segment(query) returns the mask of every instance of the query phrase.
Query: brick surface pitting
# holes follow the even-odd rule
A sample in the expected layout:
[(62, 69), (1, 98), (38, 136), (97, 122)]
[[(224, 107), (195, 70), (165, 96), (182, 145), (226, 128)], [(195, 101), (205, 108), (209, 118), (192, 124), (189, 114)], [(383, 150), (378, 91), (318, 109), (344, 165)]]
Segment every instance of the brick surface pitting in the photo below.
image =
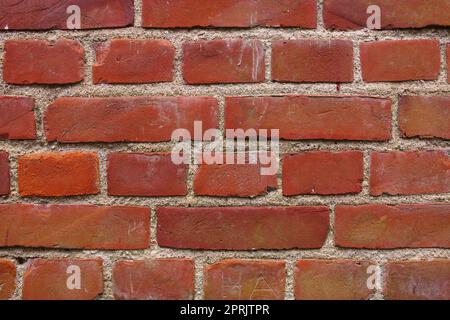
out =
[(449, 299), (450, 209), (450, 0), (0, 0), (0, 299), (152, 300), (257, 299), (316, 300)]

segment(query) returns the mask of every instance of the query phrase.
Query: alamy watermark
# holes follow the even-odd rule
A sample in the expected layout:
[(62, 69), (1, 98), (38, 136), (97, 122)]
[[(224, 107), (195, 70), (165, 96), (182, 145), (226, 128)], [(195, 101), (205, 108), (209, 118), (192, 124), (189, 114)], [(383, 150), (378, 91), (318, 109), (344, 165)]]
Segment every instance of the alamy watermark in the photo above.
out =
[(176, 143), (172, 150), (171, 154), (172, 162), (176, 164), (257, 164), (261, 165), (260, 171), (261, 175), (273, 175), (277, 173), (279, 165), (279, 129), (245, 129), (225, 129), (225, 137), (220, 129), (210, 129), (204, 130), (203, 125), (201, 121), (194, 121), (193, 137), (190, 130), (182, 128), (174, 130), (172, 134), (172, 141)]

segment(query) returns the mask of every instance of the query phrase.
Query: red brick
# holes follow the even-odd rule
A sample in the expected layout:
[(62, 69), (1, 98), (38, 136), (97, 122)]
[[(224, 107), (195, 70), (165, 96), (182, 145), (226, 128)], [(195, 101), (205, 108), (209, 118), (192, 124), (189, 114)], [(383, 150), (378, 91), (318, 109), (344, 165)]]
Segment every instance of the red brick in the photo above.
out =
[(329, 222), (329, 209), (325, 207), (201, 207), (191, 208), (159, 207), (157, 211), (158, 220), (157, 233), (158, 244), (163, 247), (186, 248), (192, 249), (233, 250), (316, 248), (320, 248), (324, 243), (328, 234)]
[(78, 83), (84, 79), (84, 50), (78, 41), (65, 39), (60, 39), (53, 43), (46, 40), (7, 40), (4, 47), (5, 53), (4, 55), (3, 76), (4, 81), (11, 84), (23, 85), (38, 84), (63, 84)]
[(400, 98), (399, 105), (399, 110), (398, 114), (400, 131), (403, 137), (439, 138), (450, 139), (450, 96), (404, 96)]
[(16, 287), (16, 267), (14, 263), (10, 260), (0, 259), (0, 300), (6, 300), (10, 299), (13, 295), (15, 291)]
[(142, 26), (152, 28), (175, 28), (206, 27), (253, 27), (257, 26), (280, 27), (293, 27), (316, 28), (317, 24), (316, 18), (317, 14), (316, 0), (254, 0), (250, 1), (246, 0), (218, 0), (210, 1), (206, 6), (204, 0), (144, 0), (143, 5)]
[(8, 195), (10, 192), (10, 175), (9, 158), (9, 154), (6, 152), (0, 151), (0, 195)]
[(431, 261), (405, 261), (388, 263), (385, 268), (385, 282), (384, 295), (385, 299), (406, 300), (450, 300), (450, 260), (433, 260)]
[(364, 167), (362, 152), (350, 151), (348, 152), (307, 152), (296, 154), (286, 155), (283, 159), (282, 169), (283, 181), (283, 195), (290, 196), (304, 194), (332, 195), (337, 194), (361, 193)]
[(324, 18), (325, 26), (330, 29), (347, 30), (353, 30), (366, 28), (368, 19), (372, 14), (367, 14), (367, 8), (371, 5), (376, 5), (380, 7), (381, 11), (381, 29), (421, 28), (431, 26), (450, 26), (450, 18), (448, 12), (450, 12), (450, 3), (446, 0), (397, 0), (393, 1), (389, 0), (325, 0), (324, 5)]
[(175, 129), (184, 128), (188, 129), (193, 137), (194, 133), (194, 121), (202, 121), (203, 129), (218, 128), (218, 105), (217, 100), (211, 97), (120, 97), (118, 98), (60, 98), (48, 107), (45, 116), (45, 128), (47, 140), (66, 143), (85, 142), (153, 142), (170, 141), (172, 133)]
[(446, 62), (447, 70), (447, 82), (450, 83), (450, 43), (448, 43), (446, 49), (447, 47), (446, 52), (446, 56), (447, 64)]
[(373, 292), (373, 290), (369, 290), (367, 284), (368, 277), (373, 274), (367, 272), (368, 267), (373, 264), (367, 261), (347, 260), (301, 260), (297, 262), (295, 274), (295, 298), (299, 300), (367, 300)]
[(195, 293), (195, 286), (194, 264), (193, 260), (187, 259), (155, 259), (153, 260), (142, 260), (138, 261), (124, 260), (115, 263), (113, 267), (113, 287), (115, 299), (126, 300), (193, 300)]
[(36, 130), (34, 110), (35, 105), (35, 101), (33, 98), (23, 97), (0, 96), (0, 139), (15, 140), (36, 139)]
[(108, 194), (118, 196), (182, 196), (187, 194), (187, 179), (189, 166), (183, 164), (177, 165), (172, 162), (170, 153), (114, 153), (108, 155)]
[(373, 152), (371, 156), (370, 183), (370, 195), (377, 196), (384, 194), (395, 195), (430, 194), (446, 193), (450, 192), (450, 159), (445, 151), (437, 151)]
[(149, 208), (133, 207), (106, 207), (87, 205), (41, 205), (19, 204), (0, 204), (0, 211), (0, 247), (36, 247), (78, 249), (144, 249), (149, 247), (150, 213)]
[[(30, 262), (24, 275), (23, 295), (23, 299), (28, 300), (92, 300), (102, 294), (103, 290), (103, 269), (102, 265), (103, 261), (100, 259), (57, 259), (53, 260), (35, 259)], [(76, 279), (79, 275), (79, 284)]]
[(440, 72), (440, 55), (439, 40), (419, 39), (421, 40), (393, 40), (369, 42), (361, 43), (360, 48), (361, 56), (362, 74), (364, 82), (398, 81), (421, 80), (437, 80)]
[(265, 72), (264, 49), (262, 43), (257, 40), (230, 39), (226, 40), (196, 41), (185, 42), (183, 45), (183, 71), (184, 79), (187, 83), (192, 84), (223, 83), (248, 83), (263, 82), (265, 78)]
[(81, 17), (81, 29), (90, 29), (120, 27), (132, 25), (134, 20), (134, 9), (133, 0), (71, 0), (71, 2), (56, 0), (24, 1), (4, 0), (0, 3), (0, 12), (2, 12), (2, 16), (0, 20), (0, 32), (5, 29), (14, 30), (35, 30), (68, 29), (67, 21), (73, 13), (67, 13), (67, 10), (70, 5), (76, 5), (80, 7)]
[(353, 45), (352, 41), (342, 40), (277, 40), (272, 43), (272, 79), (276, 81), (283, 82), (352, 82), (354, 78), (353, 73)]
[(283, 300), (284, 298), (286, 271), (285, 273), (285, 262), (274, 260), (234, 260), (224, 260), (205, 267), (204, 275), (205, 279), (204, 288), (204, 298), (207, 300)]
[(97, 63), (93, 65), (93, 80), (94, 84), (107, 83), (140, 83), (167, 82), (173, 80), (173, 71), (175, 51), (174, 47), (169, 41), (163, 40), (143, 40), (113, 39), (107, 44), (102, 44), (96, 47), (96, 51)]
[(450, 248), (450, 204), (440, 204), (413, 204), (391, 205), (373, 204), (353, 206), (338, 205), (335, 210), (335, 242), (337, 246), (342, 247), (377, 249), (412, 248), (431, 248), (435, 247)]
[(18, 177), (19, 191), (22, 196), (41, 196), (45, 197), (56, 196), (69, 196), (95, 194), (99, 192), (98, 182), (99, 180), (99, 164), (97, 154), (89, 152), (63, 152), (59, 153), (40, 153), (21, 156), (18, 160)]
[(225, 109), (225, 128), (232, 129), (240, 128), (245, 130), (252, 129), (258, 130), (263, 129), (279, 129), (280, 138), (288, 140), (318, 139), (339, 140), (361, 140), (384, 141), (389, 140), (391, 136), (391, 99), (384, 99), (365, 97), (351, 97), (337, 96), (333, 97), (307, 96), (279, 96), (277, 97), (227, 97)]
[[(276, 175), (263, 175), (261, 170), (263, 166), (261, 163), (250, 164), (248, 160), (248, 155), (246, 154), (245, 164), (237, 164), (238, 155), (234, 154), (234, 160), (235, 164), (201, 164), (196, 171), (194, 178), (194, 191), (196, 195), (210, 196), (237, 197), (253, 197), (266, 194), (269, 190), (277, 189), (277, 179)], [(224, 161), (227, 155), (223, 153)]]

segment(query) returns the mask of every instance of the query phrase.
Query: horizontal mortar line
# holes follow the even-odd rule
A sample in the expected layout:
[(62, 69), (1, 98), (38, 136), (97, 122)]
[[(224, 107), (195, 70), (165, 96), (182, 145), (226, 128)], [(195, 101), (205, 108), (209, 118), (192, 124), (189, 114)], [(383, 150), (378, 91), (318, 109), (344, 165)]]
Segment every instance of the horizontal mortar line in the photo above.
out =
[[(194, 200), (197, 206), (202, 207), (215, 205), (220, 207), (227, 206), (233, 207), (246, 205), (259, 207), (270, 206), (321, 205), (329, 206), (337, 204), (353, 204), (357, 205), (378, 203), (381, 204), (412, 204), (418, 202), (427, 202), (434, 201), (441, 202), (450, 200), (450, 193), (444, 194), (385, 196), (374, 197), (363, 195), (330, 196), (310, 195), (303, 195), (288, 197), (282, 197), (279, 193), (273, 196), (270, 192), (268, 195), (249, 199), (234, 197), (214, 197), (196, 196), (191, 199), (187, 199), (183, 197), (106, 197), (102, 195), (98, 196), (69, 197), (53, 198), (45, 198), (41, 197), (25, 198), (14, 196), (7, 198), (0, 198), (1, 204), (13, 204), (19, 201), (23, 204), (68, 204), (73, 205), (94, 204), (95, 201), (102, 205), (137, 205), (152, 208), (156, 208), (162, 206), (176, 206), (191, 205)], [(88, 203), (81, 201), (90, 201)]]
[(0, 39), (7, 39), (19, 36), (26, 38), (34, 38), (47, 40), (62, 36), (78, 39), (82, 39), (102, 41), (105, 37), (118, 36), (126, 36), (131, 39), (136, 39), (140, 37), (158, 37), (162, 39), (195, 40), (215, 39), (218, 35), (225, 38), (236, 37), (257, 37), (264, 40), (273, 40), (274, 37), (281, 37), (285, 36), (292, 37), (303, 37), (325, 39), (329, 37), (336, 38), (348, 38), (353, 41), (360, 40), (380, 40), (403, 39), (408, 37), (415, 38), (423, 37), (428, 38), (439, 37), (444, 39), (450, 37), (447, 28), (417, 28), (386, 30), (377, 30), (375, 31), (367, 29), (341, 31), (335, 30), (323, 29), (285, 28), (265, 27), (243, 28), (222, 28), (218, 27), (206, 28), (152, 28), (129, 27), (123, 28), (81, 30), (18, 30), (0, 31)]
[[(75, 86), (68, 88), (44, 88), (38, 85), (34, 86), (8, 88), (7, 90), (0, 90), (1, 95), (20, 95), (31, 96), (37, 99), (44, 99), (50, 103), (60, 97), (83, 97), (87, 98), (102, 97), (107, 98), (112, 97), (167, 96), (202, 96), (206, 95), (218, 97), (237, 96), (281, 96), (292, 95), (315, 96), (319, 95), (330, 96), (340, 96), (377, 97), (388, 98), (392, 96), (400, 96), (417, 94), (430, 95), (449, 95), (450, 89), (450, 84), (442, 83), (431, 83), (431, 84), (414, 82), (398, 84), (384, 83), (341, 86), (340, 92), (336, 90), (336, 84), (329, 83), (325, 84), (283, 84), (277, 83), (245, 84), (223, 84), (199, 86), (192, 86), (173, 83), (169, 85), (153, 85), (149, 84), (124, 86), (120, 85), (114, 85), (98, 87), (86, 86)], [(37, 95), (34, 91), (38, 91)]]
[(24, 258), (30, 258), (41, 257), (46, 258), (55, 256), (58, 257), (66, 257), (69, 253), (71, 258), (83, 258), (96, 256), (111, 259), (137, 259), (160, 258), (170, 257), (173, 258), (190, 258), (202, 260), (214, 258), (215, 259), (240, 258), (279, 259), (293, 260), (300, 259), (311, 259), (315, 258), (326, 259), (346, 258), (351, 260), (355, 257), (375, 259), (381, 261), (388, 259), (402, 260), (403, 259), (422, 259), (421, 255), (431, 256), (434, 258), (445, 258), (450, 257), (450, 249), (440, 248), (414, 248), (392, 249), (377, 249), (373, 250), (348, 248), (350, 249), (334, 247), (323, 249), (289, 249), (244, 251), (234, 250), (200, 250), (188, 249), (162, 248), (158, 248), (142, 250), (92, 250), (70, 249), (23, 248), (0, 248), (0, 257), (13, 257), (19, 255)]

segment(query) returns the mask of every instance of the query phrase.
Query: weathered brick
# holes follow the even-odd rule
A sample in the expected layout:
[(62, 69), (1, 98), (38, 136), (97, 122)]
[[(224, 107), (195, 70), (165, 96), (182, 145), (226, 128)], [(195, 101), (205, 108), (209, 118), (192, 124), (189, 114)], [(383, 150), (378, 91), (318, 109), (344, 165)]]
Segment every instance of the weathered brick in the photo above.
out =
[(306, 152), (297, 154), (285, 155), (282, 162), (283, 188), (283, 195), (290, 196), (304, 194), (312, 194), (327, 195), (357, 193), (361, 192), (362, 186), (364, 166), (362, 152), (353, 151), (339, 152)]
[(187, 194), (187, 179), (189, 166), (183, 164), (177, 165), (172, 162), (170, 153), (114, 153), (108, 155), (108, 191), (109, 195), (124, 196), (128, 195), (133, 196), (182, 196)]
[(337, 205), (335, 211), (335, 242), (337, 246), (344, 247), (378, 249), (411, 248), (430, 248), (435, 247), (450, 248), (450, 204), (431, 203), (429, 204), (412, 204), (392, 205), (372, 204), (356, 206)]
[(440, 70), (440, 55), (439, 40), (419, 39), (421, 40), (396, 40), (378, 41), (361, 43), (360, 48), (361, 55), (362, 77), (365, 82), (398, 81), (421, 80), (437, 80)]
[[(248, 155), (240, 155), (234, 154), (234, 160), (235, 164), (201, 164), (196, 171), (194, 178), (194, 191), (196, 195), (232, 197), (253, 197), (266, 194), (269, 191), (277, 188), (277, 179), (276, 174), (272, 175), (263, 175), (261, 170), (264, 166), (259, 162), (253, 164), (249, 163)], [(244, 164), (238, 164), (237, 161), (241, 156), (246, 158)], [(227, 154), (223, 154), (224, 160)]]
[(369, 289), (367, 285), (368, 277), (372, 275), (367, 273), (368, 267), (373, 264), (367, 261), (347, 260), (306, 260), (298, 260), (295, 273), (295, 298), (299, 300), (367, 300), (374, 291)]
[(144, 249), (149, 247), (150, 209), (141, 207), (107, 207), (87, 205), (41, 205), (19, 204), (0, 204), (0, 247), (34, 247), (80, 249), (105, 249), (109, 250), (116, 249)]
[(450, 3), (446, 0), (397, 0), (393, 1), (389, 0), (324, 0), (324, 21), (326, 28), (342, 30), (352, 30), (366, 28), (368, 19), (373, 13), (367, 13), (368, 6), (372, 5), (377, 5), (381, 11), (381, 29), (421, 28), (431, 26), (450, 26)]
[(18, 160), (18, 177), (19, 191), (22, 196), (41, 196), (45, 197), (58, 196), (69, 196), (95, 194), (99, 193), (99, 188), (98, 184), (99, 178), (99, 164), (97, 154), (90, 152), (62, 152), (60, 153), (40, 153), (21, 156)]
[(206, 6), (204, 0), (143, 0), (142, 27), (157, 28), (179, 28), (202, 27), (256, 27), (254, 26), (316, 28), (317, 23), (316, 19), (317, 13), (316, 0), (310, 0), (218, 0), (210, 1)]
[(354, 77), (353, 74), (353, 46), (352, 41), (342, 40), (278, 40), (272, 42), (272, 79), (281, 82), (352, 82)]
[(399, 110), (398, 114), (400, 131), (403, 137), (439, 138), (450, 139), (450, 96), (402, 96), (399, 101)]
[(218, 128), (218, 105), (217, 100), (211, 97), (119, 97), (117, 98), (59, 98), (47, 108), (45, 116), (45, 128), (47, 140), (66, 143), (85, 142), (153, 142), (170, 141), (172, 133), (175, 129), (186, 128), (194, 137), (194, 121), (202, 121), (203, 129)]
[(377, 196), (384, 194), (397, 195), (428, 194), (437, 194), (450, 192), (450, 159), (446, 152), (438, 150), (420, 151), (411, 150), (413, 151), (372, 152), (371, 157), (370, 180), (370, 195)]
[(6, 83), (21, 85), (40, 84), (65, 84), (78, 83), (84, 79), (84, 49), (78, 41), (65, 39), (60, 39), (53, 43), (46, 40), (6, 40), (4, 50), (3, 78)]
[(391, 136), (391, 100), (367, 97), (323, 96), (280, 96), (276, 97), (226, 97), (225, 116), (225, 128), (230, 129), (240, 128), (245, 130), (252, 129), (258, 130), (263, 129), (279, 129), (279, 137), (288, 140), (318, 139), (337, 140), (360, 140), (383, 141), (389, 140)]
[(0, 4), (0, 11), (2, 14), (0, 18), (0, 31), (7, 30), (39, 30), (62, 29), (72, 28), (71, 24), (72, 20), (73, 10), (68, 10), (70, 5), (77, 5), (80, 9), (80, 29), (91, 29), (121, 27), (132, 25), (134, 21), (134, 7), (133, 0), (76, 0), (66, 1), (54, 0), (26, 1), (4, 0)]
[(384, 295), (385, 299), (406, 300), (450, 300), (450, 260), (432, 260), (430, 261), (401, 261), (388, 263), (385, 267), (385, 280)]
[(103, 291), (103, 269), (102, 265), (103, 261), (100, 259), (56, 259), (52, 260), (40, 259), (30, 261), (24, 274), (23, 299), (28, 300), (92, 300), (99, 296)]
[(0, 139), (11, 140), (15, 140), (36, 139), (36, 128), (34, 111), (35, 101), (33, 98), (24, 97), (0, 96)]
[(183, 43), (183, 73), (184, 79), (187, 83), (192, 84), (223, 83), (248, 83), (263, 82), (265, 78), (264, 48), (261, 42), (257, 40), (227, 39), (228, 40), (192, 41)]
[(173, 73), (175, 50), (173, 46), (169, 41), (163, 40), (141, 40), (119, 39), (113, 39), (109, 43), (96, 46), (96, 56), (97, 62), (93, 66), (93, 80), (94, 84), (107, 83), (140, 83), (167, 82), (173, 80)]
[(193, 300), (195, 292), (194, 284), (195, 286), (194, 264), (193, 260), (187, 259), (153, 259), (151, 260), (122, 260), (114, 264), (113, 269), (113, 289), (115, 299), (126, 300)]
[(0, 151), (0, 195), (8, 195), (10, 192), (10, 173), (9, 160), (9, 156), (8, 152)]
[(192, 249), (233, 250), (280, 249), (309, 248), (320, 248), (324, 243), (328, 234), (329, 222), (329, 209), (325, 207), (201, 207), (192, 208), (160, 207), (157, 211), (158, 221), (157, 230), (157, 240), (159, 245), (163, 247), (186, 248)]
[(285, 273), (285, 262), (274, 260), (234, 260), (224, 260), (205, 267), (204, 275), (205, 279), (204, 288), (204, 298), (208, 300), (283, 300), (284, 298), (286, 271)]
[(7, 300), (13, 297), (16, 287), (16, 266), (12, 261), (4, 259), (0, 259), (0, 300)]
[(446, 49), (447, 47), (446, 52), (446, 60), (447, 64), (446, 62), (447, 70), (447, 82), (450, 83), (450, 42), (448, 45), (447, 43)]

